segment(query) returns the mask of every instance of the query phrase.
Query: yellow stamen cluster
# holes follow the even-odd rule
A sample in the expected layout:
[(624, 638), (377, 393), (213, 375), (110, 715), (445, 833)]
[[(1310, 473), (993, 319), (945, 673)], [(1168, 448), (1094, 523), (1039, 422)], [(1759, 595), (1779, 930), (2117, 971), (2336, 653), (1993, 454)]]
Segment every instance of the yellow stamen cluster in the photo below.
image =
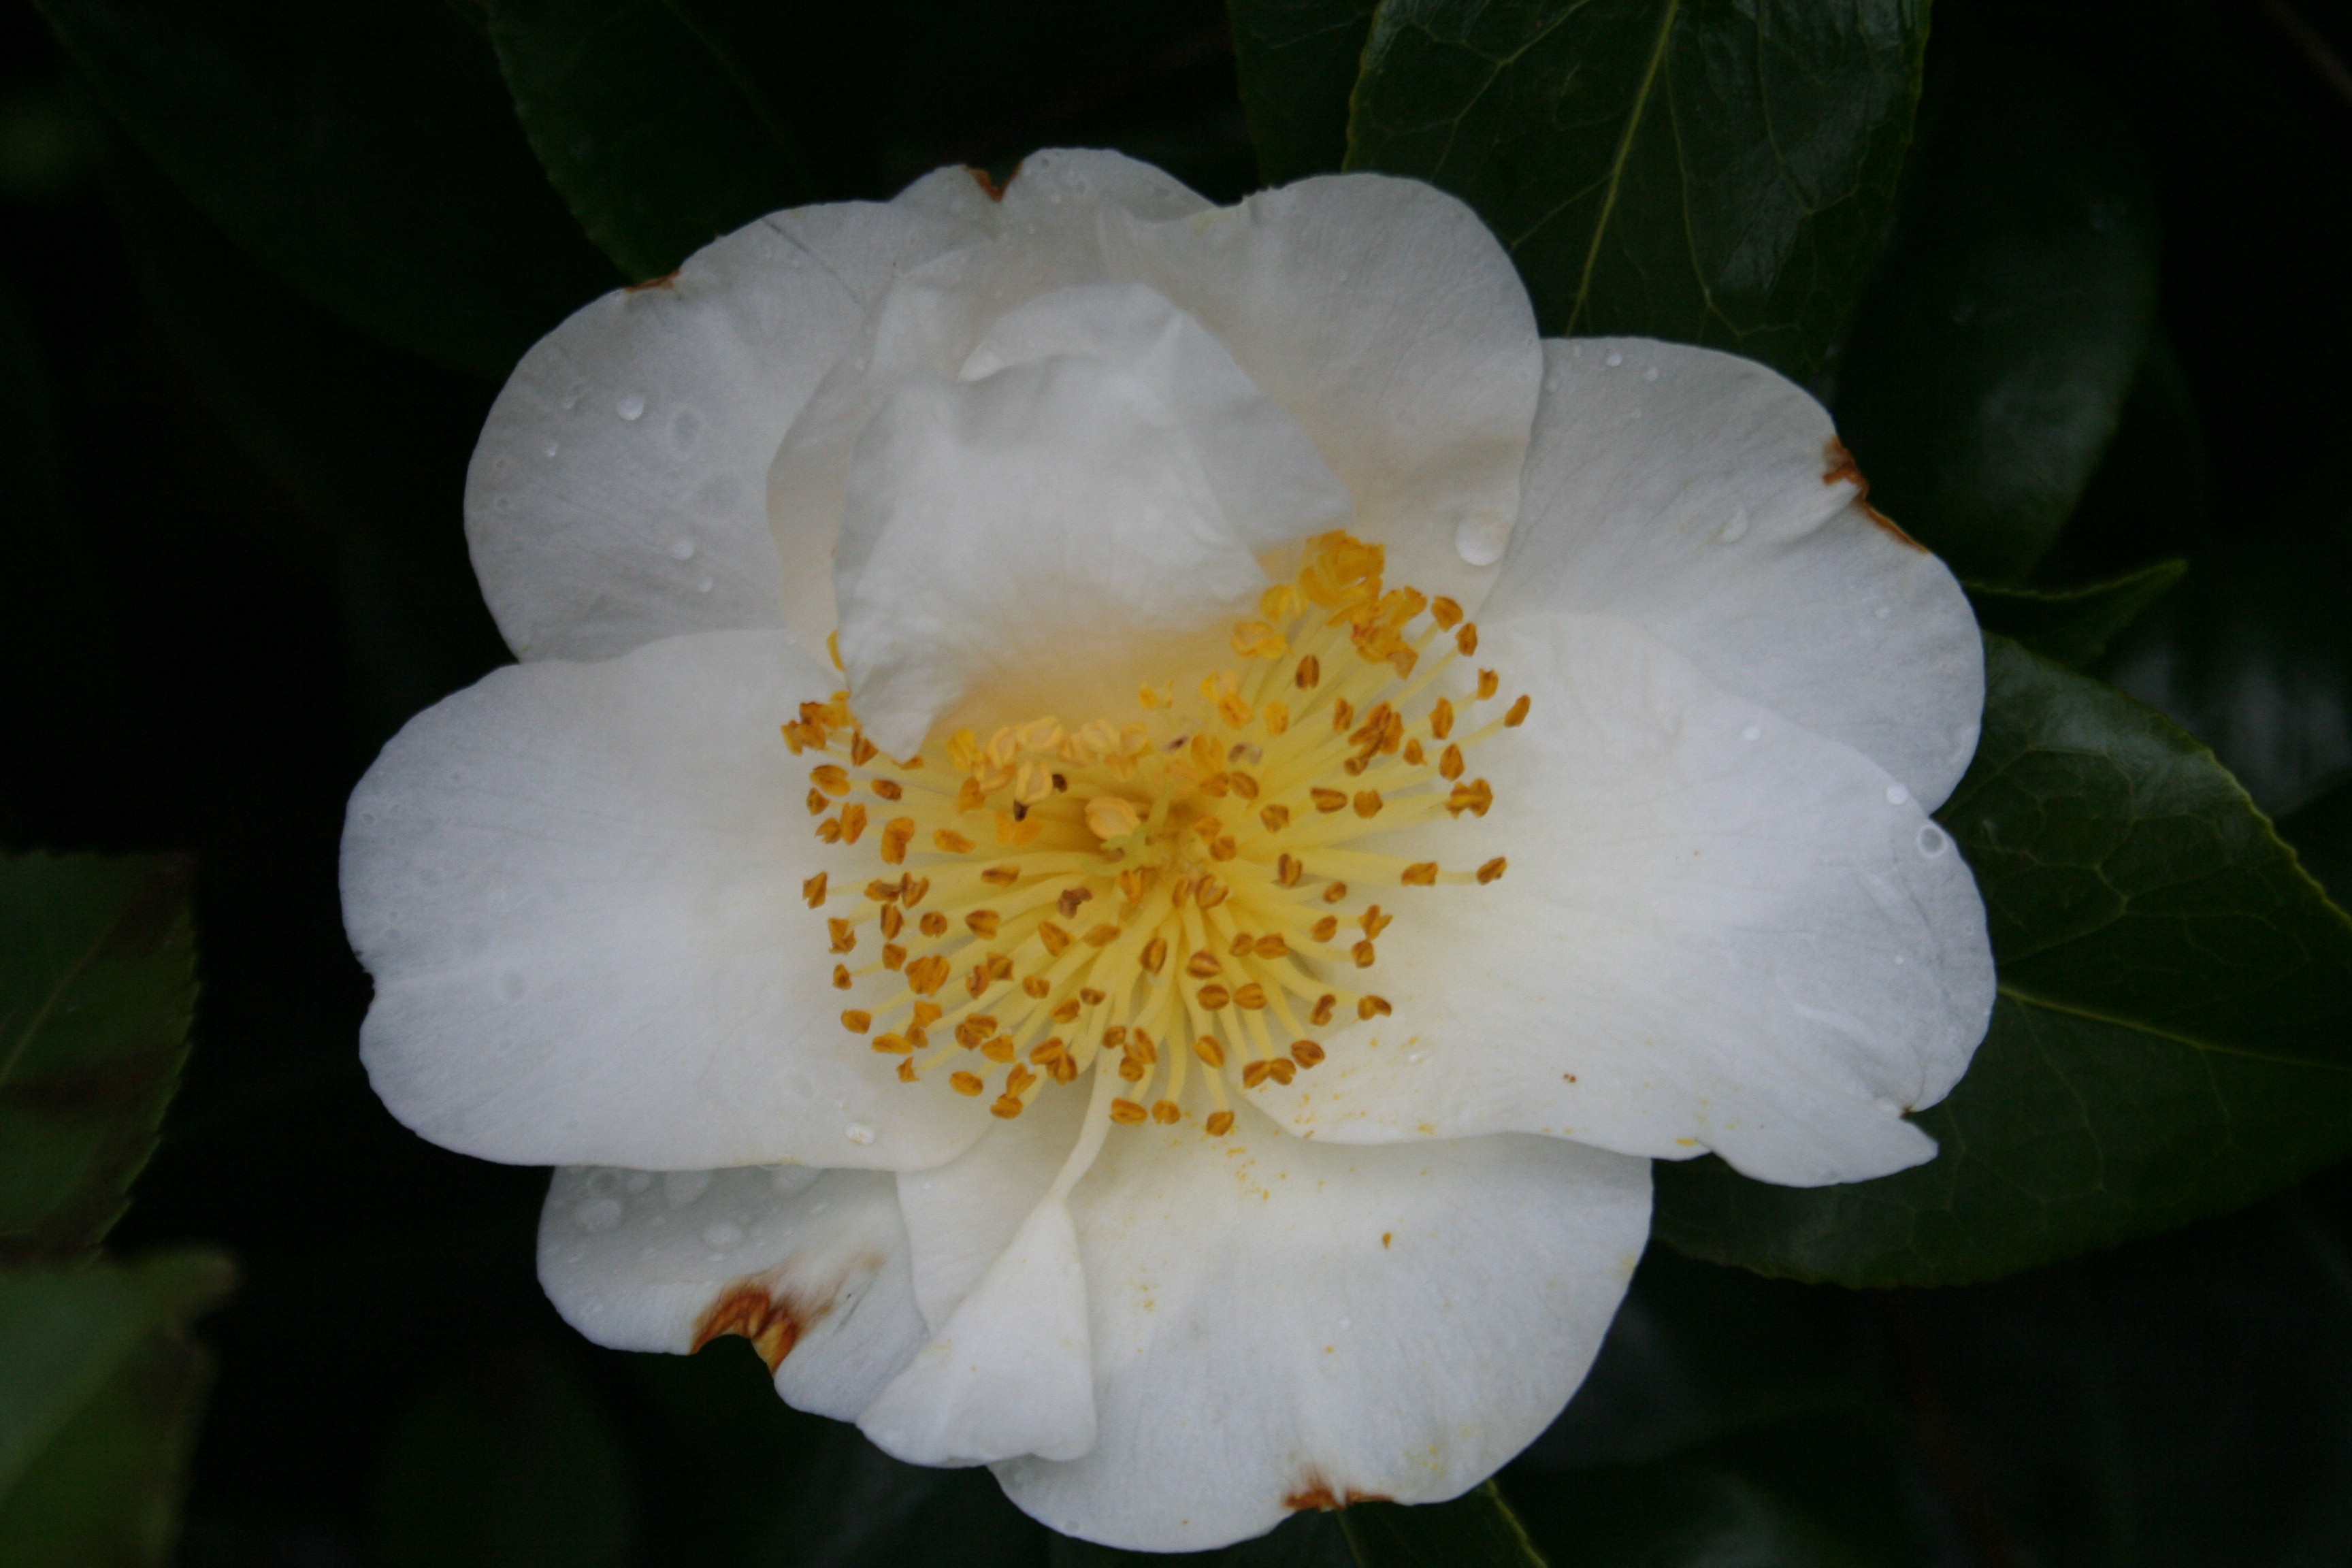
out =
[[(912, 1083), (946, 1066), (949, 1089), (1015, 1118), (1046, 1089), (1100, 1068), (1118, 1077), (1106, 1108), (1112, 1124), (1177, 1123), (1196, 1113), (1211, 1136), (1233, 1126), (1228, 1089), (1288, 1082), (1326, 1058), (1314, 1034), (1348, 1011), (1365, 1020), (1391, 1011), (1370, 984), (1381, 938), (1413, 889), (1496, 879), (1504, 859), (1454, 871), (1359, 847), (1359, 840), (1440, 816), (1485, 816), (1495, 797), (1486, 779), (1467, 777), (1470, 750), (1528, 716), (1527, 696), (1475, 727), (1443, 689), (1449, 667), (1475, 654), (1478, 631), (1453, 601), (1381, 586), (1382, 550), (1335, 532), (1312, 540), (1297, 582), (1273, 587), (1231, 637), (1240, 664), (1201, 679), (1196, 694), (1146, 687), (1139, 701), (1158, 722), (1094, 721), (1074, 731), (1045, 717), (980, 738), (967, 730), (903, 763), (883, 755), (857, 727), (846, 692), (805, 705), (782, 733), (794, 754), (821, 753), (805, 802), (824, 843), (871, 847), (880, 874), (814, 875), (801, 888), (809, 908), (824, 912), (836, 988), (869, 994), (840, 1019)], [(1496, 699), (1499, 675), (1480, 669), (1465, 708)]]

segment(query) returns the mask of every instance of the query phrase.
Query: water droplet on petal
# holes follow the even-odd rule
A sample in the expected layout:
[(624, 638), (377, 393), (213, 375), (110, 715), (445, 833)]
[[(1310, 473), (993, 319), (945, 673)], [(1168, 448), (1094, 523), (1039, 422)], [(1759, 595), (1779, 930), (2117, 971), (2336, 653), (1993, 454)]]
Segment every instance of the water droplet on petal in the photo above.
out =
[(1751, 723), (1742, 731), (1742, 740), (1749, 742), (1755, 742), (1760, 740), (1762, 731), (1759, 724)]
[(1948, 837), (1937, 826), (1930, 824), (1921, 826), (1916, 837), (1917, 846), (1923, 856), (1929, 858), (1940, 857), (1949, 846)]
[(713, 585), (713, 580), (706, 577), (699, 580), (696, 585), (698, 592), (707, 594), (712, 591)]
[(1622, 353), (1613, 351), (1607, 354), (1604, 363), (1612, 369), (1621, 366), (1623, 363), (1623, 356)]
[(1908, 802), (1911, 797), (1906, 786), (1897, 784), (1888, 785), (1885, 793), (1887, 802), (1891, 805), (1900, 805)]
[(634, 393), (624, 395), (618, 402), (617, 410), (620, 417), (625, 421), (634, 421), (641, 417), (646, 409), (646, 400), (643, 395)]
[(669, 552), (675, 559), (682, 562), (692, 559), (696, 552), (696, 545), (691, 539), (682, 538), (670, 544)]
[(702, 1195), (710, 1184), (711, 1176), (709, 1171), (683, 1171), (665, 1173), (662, 1178), (666, 1196), (671, 1207), (681, 1207), (690, 1204)]
[(573, 1213), (573, 1221), (580, 1229), (591, 1234), (605, 1234), (618, 1227), (624, 1215), (623, 1205), (615, 1199), (605, 1197), (593, 1199), (579, 1205)]
[(1643, 377), (1645, 382), (1655, 382), (1658, 378), (1659, 372), (1654, 365), (1644, 369)]
[(728, 1221), (717, 1221), (704, 1227), (701, 1237), (705, 1244), (714, 1248), (727, 1248), (734, 1247), (743, 1239), (744, 1234), (740, 1226)]
[(869, 1145), (876, 1140), (876, 1130), (863, 1123), (852, 1122), (844, 1129), (844, 1135), (851, 1143), (862, 1146)]

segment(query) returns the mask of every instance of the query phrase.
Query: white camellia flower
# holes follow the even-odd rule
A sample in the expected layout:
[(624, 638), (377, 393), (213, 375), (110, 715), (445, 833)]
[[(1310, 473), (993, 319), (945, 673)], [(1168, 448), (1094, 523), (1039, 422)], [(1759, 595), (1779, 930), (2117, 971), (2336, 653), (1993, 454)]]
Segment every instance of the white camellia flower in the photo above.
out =
[(591, 303), (524, 357), (493, 409), (470, 472), (467, 522), (483, 591), (520, 662), (415, 718), (352, 799), (341, 871), (350, 935), (377, 984), (362, 1049), (383, 1101), (423, 1136), (490, 1160), (552, 1164), (540, 1274), (563, 1316), (604, 1345), (684, 1352), (726, 1332), (751, 1338), (793, 1405), (848, 1420), (905, 1460), (992, 1467), (1017, 1504), (1055, 1529), (1129, 1548), (1203, 1549), (1262, 1531), (1299, 1507), (1452, 1498), (1497, 1469), (1555, 1417), (1587, 1370), (1646, 1238), (1650, 1160), (1715, 1152), (1754, 1178), (1806, 1185), (1879, 1176), (1934, 1153), (1903, 1113), (1948, 1093), (1985, 1028), (1994, 985), (1970, 872), (1929, 817), (1973, 752), (1983, 688), (1978, 631), (1948, 570), (1872, 512), (1820, 406), (1769, 370), (1721, 353), (1643, 341), (1543, 341), (1507, 256), (1465, 205), (1421, 184), (1362, 174), (1314, 179), (1219, 210), (1158, 171), (1106, 153), (1038, 155), (1005, 190), (944, 170), (890, 201), (783, 211), (713, 243), (669, 279)]

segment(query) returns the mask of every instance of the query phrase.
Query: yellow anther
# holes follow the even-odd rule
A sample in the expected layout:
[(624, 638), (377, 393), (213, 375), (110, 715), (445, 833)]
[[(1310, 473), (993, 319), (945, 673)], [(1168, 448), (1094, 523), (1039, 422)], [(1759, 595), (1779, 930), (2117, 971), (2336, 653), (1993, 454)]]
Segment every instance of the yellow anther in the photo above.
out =
[(1493, 882), (1504, 875), (1507, 867), (1507, 858), (1497, 857), (1479, 866), (1476, 874), (1476, 880), (1482, 885)]
[(882, 961), (885, 969), (895, 972), (902, 970), (907, 958), (907, 948), (894, 943), (886, 943), (883, 949)]
[(1048, 1066), (1066, 1054), (1066, 1047), (1061, 1037), (1055, 1037), (1047, 1039), (1031, 1049), (1028, 1058), (1033, 1062), (1045, 1066)]
[(1297, 587), (1288, 584), (1279, 584), (1269, 587), (1261, 595), (1259, 608), (1261, 616), (1268, 621), (1288, 620), (1303, 613), (1307, 606), (1305, 599)]
[(901, 904), (910, 910), (922, 902), (931, 885), (929, 878), (919, 878), (908, 874), (902, 879)]
[(934, 910), (926, 912), (920, 919), (919, 928), (923, 935), (934, 938), (945, 934), (949, 927), (948, 916), (941, 912)]
[(1265, 1063), (1269, 1074), (1277, 1084), (1287, 1086), (1295, 1078), (1296, 1068), (1293, 1062), (1286, 1058), (1277, 1057)]
[(1066, 918), (1074, 917), (1080, 907), (1094, 897), (1090, 889), (1081, 887), (1075, 887), (1063, 890), (1056, 901), (1056, 909)]
[(1142, 1105), (1123, 1098), (1116, 1098), (1110, 1102), (1109, 1114), (1112, 1121), (1122, 1125), (1132, 1125), (1139, 1124), (1147, 1120), (1148, 1112)]
[(960, 772), (969, 773), (980, 759), (982, 751), (976, 736), (971, 729), (960, 729), (950, 737), (948, 747), (950, 763)]
[(809, 814), (814, 816), (821, 816), (831, 810), (831, 800), (820, 790), (812, 788), (806, 797), (806, 804)]
[(1329, 1023), (1333, 1016), (1337, 999), (1335, 995), (1327, 993), (1320, 996), (1310, 1015), (1310, 1022), (1318, 1026)]
[(902, 864), (908, 848), (916, 831), (916, 825), (912, 818), (897, 817), (885, 824), (881, 836), (880, 856), (886, 864)]
[(822, 908), (826, 900), (828, 878), (825, 872), (821, 871), (803, 880), (803, 896), (810, 909)]
[(1493, 804), (1493, 792), (1486, 780), (1477, 779), (1467, 784), (1456, 784), (1448, 798), (1445, 808), (1449, 814), (1457, 817), (1465, 809), (1482, 818)]
[(1440, 864), (1434, 861), (1411, 863), (1404, 869), (1402, 875), (1402, 885), (1427, 887), (1435, 885), (1440, 873)]
[(1008, 1093), (1018, 1094), (1037, 1080), (1037, 1075), (1027, 1067), (1015, 1065), (1007, 1075), (1006, 1089)]
[(1377, 815), (1384, 805), (1380, 792), (1375, 789), (1358, 792), (1353, 800), (1353, 810), (1359, 817), (1369, 818)]
[(986, 868), (981, 874), (983, 881), (999, 888), (1010, 888), (1019, 881), (1021, 875), (1020, 868), (1015, 864), (1006, 863)]
[(1244, 799), (1255, 799), (1260, 792), (1260, 786), (1254, 776), (1244, 772), (1235, 770), (1227, 774), (1230, 788), (1234, 795)]
[(1286, 939), (1280, 933), (1270, 933), (1257, 937), (1255, 943), (1255, 955), (1261, 958), (1275, 959), (1287, 956), (1289, 952)]
[(1428, 722), (1430, 733), (1433, 739), (1445, 740), (1450, 736), (1454, 723), (1454, 710), (1449, 700), (1440, 697), (1430, 712)]
[(1318, 942), (1328, 942), (1337, 932), (1339, 921), (1336, 916), (1325, 916), (1316, 921), (1311, 930), (1311, 934)]
[(1086, 933), (1084, 941), (1090, 945), (1099, 948), (1106, 947), (1118, 939), (1121, 933), (1121, 928), (1116, 924), (1105, 923), (1094, 927)]
[(968, 814), (985, 809), (987, 794), (976, 777), (968, 776), (960, 783), (955, 801), (955, 809), (959, 815)]
[(999, 1097), (991, 1106), (992, 1113), (1000, 1119), (1010, 1120), (1017, 1118), (1026, 1107), (1026, 1102), (1016, 1094), (1008, 1093)]
[(1014, 1043), (1010, 1037), (999, 1035), (985, 1041), (978, 1047), (982, 1055), (992, 1060), (1000, 1062), (1011, 1062), (1017, 1053)]
[(1226, 1058), (1222, 1044), (1213, 1037), (1201, 1037), (1194, 1040), (1192, 1047), (1195, 1056), (1211, 1068), (1219, 1068), (1224, 1066)]
[(1264, 1083), (1270, 1075), (1271, 1064), (1265, 1060), (1254, 1060), (1244, 1065), (1242, 1079), (1244, 1089), (1254, 1089)]
[(853, 1033), (863, 1035), (871, 1027), (872, 1020), (870, 1013), (860, 1009), (846, 1009), (840, 1015), (844, 1027)]
[(1459, 653), (1465, 658), (1475, 655), (1478, 645), (1478, 634), (1475, 623), (1465, 623), (1455, 634), (1454, 640)]
[(1279, 658), (1288, 651), (1288, 641), (1279, 630), (1263, 619), (1237, 623), (1231, 633), (1231, 644), (1236, 653), (1245, 658)]
[(1290, 1054), (1300, 1068), (1310, 1068), (1326, 1059), (1325, 1047), (1312, 1040), (1301, 1039), (1293, 1042), (1290, 1047)]
[(1477, 699), (1481, 700), (1491, 700), (1499, 691), (1499, 672), (1489, 669), (1482, 669), (1479, 673), (1476, 689)]
[(812, 783), (826, 794), (837, 797), (847, 795), (852, 784), (846, 770), (837, 765), (826, 764), (813, 769), (811, 774)]
[(1000, 914), (994, 910), (983, 909), (972, 910), (965, 915), (965, 924), (975, 934), (984, 939), (992, 939), (997, 933), (1001, 920)]
[(1199, 880), (1194, 892), (1195, 901), (1201, 909), (1207, 910), (1222, 904), (1228, 897), (1230, 889), (1214, 877), (1203, 875)]
[(836, 990), (852, 990), (855, 979), (845, 965), (835, 963), (833, 975), (833, 985)]
[(1531, 697), (1523, 693), (1516, 700), (1507, 711), (1503, 721), (1505, 728), (1515, 728), (1523, 723), (1527, 718), (1531, 707)]
[(1182, 1120), (1183, 1110), (1174, 1100), (1160, 1099), (1151, 1108), (1152, 1120), (1163, 1125), (1172, 1125)]
[(998, 845), (1018, 847), (1034, 841), (1044, 831), (1044, 822), (1034, 817), (1024, 818), (1012, 813), (999, 812), (994, 816), (994, 837)]
[(1269, 736), (1279, 736), (1286, 731), (1290, 721), (1287, 705), (1277, 700), (1269, 700), (1261, 705), (1260, 717)]
[(1327, 885), (1320, 896), (1323, 901), (1328, 904), (1337, 904), (1344, 901), (1348, 895), (1348, 883), (1336, 880)]
[(1148, 710), (1158, 710), (1172, 704), (1172, 692), (1164, 692), (1147, 683), (1139, 688), (1139, 700), (1141, 706)]
[(856, 935), (852, 922), (846, 919), (834, 918), (827, 921), (831, 942), (831, 951), (835, 953), (846, 953), (855, 950)]
[(1022, 751), (1040, 752), (1055, 750), (1066, 736), (1063, 728), (1055, 718), (1048, 716), (1032, 721), (1019, 727), (1015, 734), (1018, 747)]
[(1332, 726), (1335, 731), (1345, 732), (1353, 724), (1355, 715), (1352, 704), (1344, 699), (1335, 699), (1332, 714)]
[(1098, 1005), (1106, 1000), (1106, 993), (1092, 986), (1086, 986), (1081, 988), (1079, 994), (1080, 1001), (1089, 1007)]
[(1120, 796), (1104, 795), (1087, 802), (1084, 813), (1087, 825), (1097, 838), (1107, 841), (1134, 833), (1141, 825), (1141, 819), (1131, 802)]
[(842, 806), (839, 816), (841, 842), (853, 845), (856, 843), (867, 826), (868, 813), (862, 804), (851, 803)]
[(1146, 945), (1139, 957), (1139, 963), (1142, 970), (1148, 973), (1156, 973), (1160, 972), (1168, 955), (1168, 942), (1164, 937), (1154, 937)]
[(1318, 786), (1310, 788), (1310, 797), (1317, 810), (1325, 814), (1332, 814), (1342, 810), (1348, 805), (1348, 796), (1344, 791)]
[(1230, 861), (1237, 857), (1238, 849), (1237, 840), (1229, 836), (1220, 836), (1210, 847), (1211, 859), (1218, 861)]
[(1386, 999), (1377, 995), (1367, 995), (1359, 999), (1357, 1009), (1360, 1019), (1366, 1020), (1377, 1016), (1389, 1016), (1394, 1010)]
[(1433, 599), (1429, 605), (1430, 612), (1440, 629), (1450, 630), (1463, 619), (1465, 612), (1460, 605), (1450, 597), (1441, 595)]
[(1374, 942), (1368, 939), (1357, 942), (1350, 951), (1356, 967), (1360, 968), (1371, 967), (1377, 961)]
[(1294, 681), (1297, 687), (1302, 689), (1312, 689), (1319, 684), (1321, 675), (1319, 662), (1316, 656), (1308, 653), (1300, 659), (1294, 672)]
[(1032, 975), (1022, 979), (1021, 985), (1024, 994), (1032, 998), (1041, 1000), (1050, 994), (1052, 987), (1050, 982), (1041, 975)]
[(1228, 948), (1229, 955), (1236, 957), (1247, 957), (1255, 952), (1255, 937), (1249, 932), (1239, 932), (1233, 939)]
[(828, 817), (820, 823), (815, 830), (815, 835), (820, 840), (828, 844), (840, 843), (842, 837), (841, 825), (835, 819)]
[(1450, 782), (1458, 779), (1465, 769), (1465, 761), (1460, 747), (1455, 744), (1449, 744), (1442, 756), (1439, 768), (1440, 775)]
[(1076, 1020), (1083, 1010), (1080, 1000), (1075, 997), (1066, 999), (1055, 1006), (1049, 1016), (1057, 1023), (1067, 1024)]
[(872, 793), (883, 799), (895, 802), (903, 798), (904, 793), (903, 787), (896, 781), (881, 778), (877, 778), (868, 781)]
[(1253, 982), (1243, 984), (1234, 992), (1233, 998), (1235, 1005), (1247, 1010), (1263, 1010), (1267, 1004), (1267, 994), (1262, 984)]
[(908, 963), (907, 973), (908, 984), (917, 994), (924, 995), (933, 994), (944, 984), (950, 974), (950, 967), (947, 960), (940, 955), (929, 954)]
[(1024, 805), (1034, 805), (1050, 798), (1054, 793), (1053, 772), (1047, 763), (1033, 759), (1024, 759), (1017, 765), (1013, 791), (1015, 802)]
[(826, 643), (830, 661), (836, 670), (845, 669), (839, 647), (839, 634), (837, 629), (828, 634)]
[(952, 854), (967, 853), (975, 847), (973, 839), (951, 829), (938, 829), (931, 836), (933, 845), (941, 851)]
[(1304, 876), (1304, 863), (1297, 858), (1286, 853), (1278, 856), (1276, 883), (1283, 888), (1296, 887)]
[(1221, 1110), (1211, 1114), (1203, 1122), (1203, 1131), (1211, 1137), (1222, 1137), (1231, 1130), (1234, 1121), (1234, 1113), (1230, 1110)]
[(1037, 932), (1040, 942), (1045, 948), (1049, 955), (1058, 956), (1068, 947), (1073, 938), (1069, 931), (1047, 920), (1040, 923)]
[(879, 748), (860, 731), (853, 734), (851, 748), (851, 759), (854, 765), (864, 767), (876, 756), (879, 754)]
[(979, 1076), (967, 1070), (958, 1070), (950, 1075), (949, 1082), (957, 1093), (970, 1097), (976, 1097), (983, 1091), (984, 1082)]
[(908, 1040), (897, 1033), (886, 1033), (876, 1037), (870, 1042), (872, 1049), (877, 1053), (884, 1054), (908, 1055), (913, 1051), (915, 1046)]
[(1196, 994), (1200, 1005), (1212, 1012), (1221, 1010), (1231, 1003), (1231, 994), (1223, 984), (1213, 983), (1200, 988)]

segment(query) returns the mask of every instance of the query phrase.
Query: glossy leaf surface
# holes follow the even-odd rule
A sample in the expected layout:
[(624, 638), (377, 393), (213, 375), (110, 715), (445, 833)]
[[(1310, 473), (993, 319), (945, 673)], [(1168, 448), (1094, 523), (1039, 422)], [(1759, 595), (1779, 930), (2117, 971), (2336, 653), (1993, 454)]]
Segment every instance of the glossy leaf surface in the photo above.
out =
[(1927, 23), (1923, 0), (1861, 0), (1831, 7), (1793, 0), (1510, 0), (1474, 6), (1445, 0), (1391, 0), (1378, 10), (1351, 105), (1348, 166), (1417, 175), (1461, 195), (1480, 212), (1515, 257), (1548, 335), (1640, 334), (1728, 348), (1802, 377), (1818, 366), (1843, 328), (1882, 237), (1911, 129)]

